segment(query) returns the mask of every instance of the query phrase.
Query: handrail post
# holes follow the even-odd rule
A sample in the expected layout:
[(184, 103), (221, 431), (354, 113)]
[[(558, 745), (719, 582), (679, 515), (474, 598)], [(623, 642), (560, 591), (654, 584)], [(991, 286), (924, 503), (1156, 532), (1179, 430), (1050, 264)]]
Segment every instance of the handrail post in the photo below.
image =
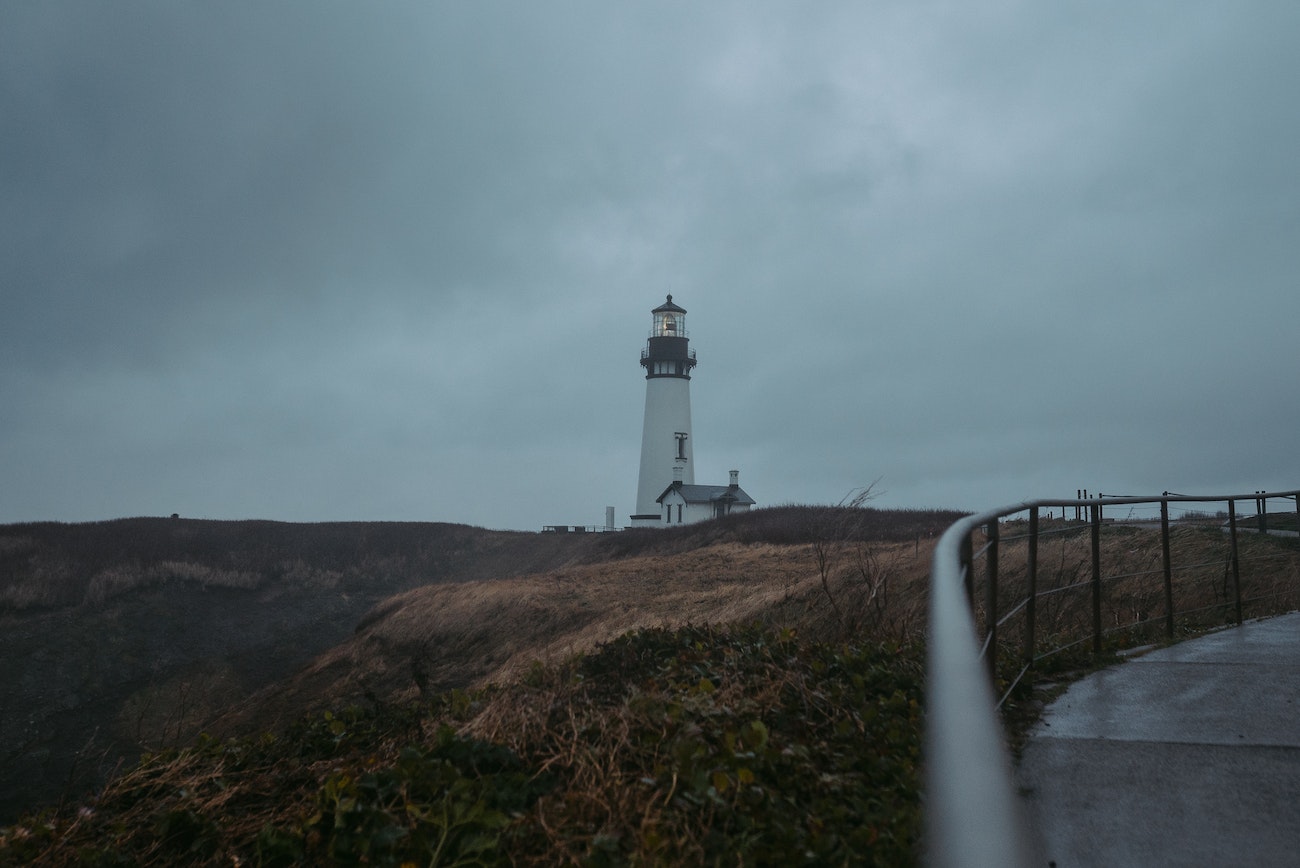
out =
[(959, 557), (962, 574), (963, 583), (969, 611), (974, 612), (974, 588), (973, 565), (973, 546), (970, 533), (963, 535), (959, 549)]
[(1094, 502), (1090, 507), (1091, 526), (1092, 598), (1093, 653), (1100, 653), (1102, 645), (1101, 608), (1100, 530), (1101, 526), (1101, 513), (1100, 504)]
[(1029, 532), (1027, 562), (1026, 610), (1023, 661), (1028, 675), (1031, 679), (1035, 653), (1035, 633), (1039, 520), (1039, 508), (1036, 506), (1031, 509), (1029, 517)]
[(1168, 500), (1161, 500), (1161, 535), (1163, 570), (1165, 606), (1165, 625), (1167, 638), (1172, 639), (1174, 635), (1174, 618), (1172, 584), (1172, 571), (1170, 547), (1170, 533)]
[(1242, 605), (1240, 589), (1238, 537), (1235, 504), (1235, 500), (1230, 499), (1228, 502), (1230, 539), (1230, 560), (1233, 579), (1236, 617), (1238, 625), (1242, 623)]
[(986, 557), (987, 573), (985, 601), (986, 615), (987, 664), (991, 681), (996, 690), (997, 684), (997, 674), (998, 590), (999, 520), (995, 518), (985, 527), (988, 540)]

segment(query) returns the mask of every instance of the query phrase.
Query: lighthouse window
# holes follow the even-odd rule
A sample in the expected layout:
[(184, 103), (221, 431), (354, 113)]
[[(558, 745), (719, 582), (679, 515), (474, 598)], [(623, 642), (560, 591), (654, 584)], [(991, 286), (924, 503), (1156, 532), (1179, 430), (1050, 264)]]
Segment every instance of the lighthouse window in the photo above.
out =
[(666, 314), (663, 319), (663, 330), (665, 335), (675, 335), (677, 330), (676, 318), (670, 314)]
[(676, 432), (675, 435), (677, 442), (677, 458), (681, 460), (686, 460), (685, 449), (685, 443), (687, 438), (687, 434), (683, 432)]

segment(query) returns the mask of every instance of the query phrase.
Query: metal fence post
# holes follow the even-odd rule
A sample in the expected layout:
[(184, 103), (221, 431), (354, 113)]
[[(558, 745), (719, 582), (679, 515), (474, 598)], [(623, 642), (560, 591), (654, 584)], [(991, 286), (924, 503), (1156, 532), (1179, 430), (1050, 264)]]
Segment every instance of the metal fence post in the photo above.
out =
[(971, 535), (967, 533), (961, 540), (959, 555), (963, 581), (968, 607), (973, 616), (975, 610), (974, 603), (973, 550)]
[(1094, 653), (1099, 653), (1102, 645), (1100, 543), (1101, 513), (1100, 504), (1094, 503), (1090, 505), (1091, 527), (1092, 585), (1092, 607), (1093, 649)]
[(1167, 637), (1172, 639), (1174, 635), (1174, 620), (1172, 582), (1172, 571), (1170, 547), (1170, 534), (1168, 500), (1161, 500), (1161, 533), (1165, 606), (1165, 624)]
[(1023, 660), (1027, 673), (1031, 673), (1035, 654), (1035, 644), (1038, 544), (1039, 522), (1039, 508), (1036, 506), (1031, 509), (1029, 517), (1029, 533), (1027, 559), (1027, 576), (1026, 609)]
[(1242, 623), (1242, 605), (1240, 588), (1238, 537), (1235, 504), (1235, 500), (1230, 499), (1228, 503), (1230, 539), (1230, 560), (1233, 579), (1236, 617), (1238, 625)]
[(998, 572), (999, 564), (998, 557), (1000, 527), (998, 520), (994, 519), (985, 527), (988, 540), (986, 557), (987, 569), (987, 578), (985, 591), (987, 654), (987, 665), (992, 683), (996, 690), (997, 682), (997, 663), (998, 649), (997, 645), (998, 619)]

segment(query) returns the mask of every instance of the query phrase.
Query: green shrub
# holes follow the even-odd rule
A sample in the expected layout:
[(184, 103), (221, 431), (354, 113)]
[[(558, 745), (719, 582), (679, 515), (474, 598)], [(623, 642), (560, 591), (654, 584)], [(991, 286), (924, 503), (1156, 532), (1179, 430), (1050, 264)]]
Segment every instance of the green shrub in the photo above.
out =
[(476, 693), (450, 692), (425, 705), (356, 707), (307, 718), (281, 735), (225, 743), (206, 738), (183, 750), (155, 754), (109, 785), (98, 800), (74, 812), (30, 820), (0, 831), (0, 865), (42, 864), (463, 865), (908, 865), (916, 862), (920, 826), (921, 654), (918, 646), (831, 645), (756, 627), (690, 627), (633, 632), (560, 666), (535, 667), (519, 682)]

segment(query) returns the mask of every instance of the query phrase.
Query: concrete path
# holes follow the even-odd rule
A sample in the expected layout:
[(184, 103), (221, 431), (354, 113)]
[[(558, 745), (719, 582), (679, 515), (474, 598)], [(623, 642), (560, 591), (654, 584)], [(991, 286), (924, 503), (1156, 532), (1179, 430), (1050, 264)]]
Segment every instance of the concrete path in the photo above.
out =
[(1043, 864), (1066, 868), (1088, 866), (1300, 866), (1300, 612), (1230, 628), (1149, 653), (1077, 681), (1047, 709), (1032, 733), (1016, 772), (1028, 813), (1042, 840)]

